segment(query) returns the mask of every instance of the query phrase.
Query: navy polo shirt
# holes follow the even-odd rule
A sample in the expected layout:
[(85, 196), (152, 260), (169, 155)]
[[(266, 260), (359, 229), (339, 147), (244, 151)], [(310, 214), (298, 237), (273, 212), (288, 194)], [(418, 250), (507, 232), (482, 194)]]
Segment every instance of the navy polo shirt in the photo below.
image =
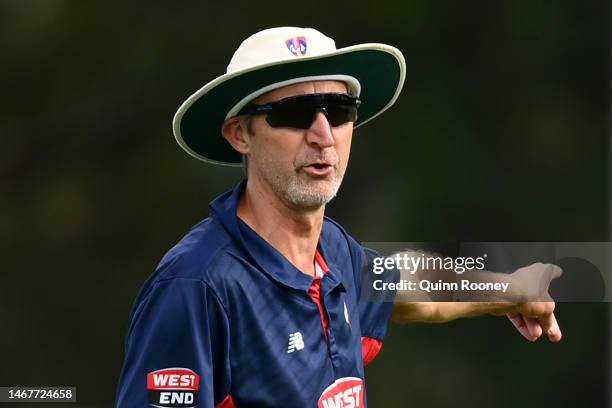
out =
[(238, 200), (246, 184), (243, 180), (237, 187), (214, 200), (210, 206), (210, 216), (193, 227), (182, 240), (165, 255), (154, 273), (143, 286), (132, 308), (126, 340), (126, 354), (117, 392), (117, 407), (262, 407), (365, 407), (364, 365), (376, 355), (386, 332), (392, 302), (369, 302), (360, 298), (362, 268), (367, 262), (368, 253), (335, 222), (325, 217), (317, 251), (318, 265), (326, 272), (318, 281), (298, 270), (279, 252), (236, 216)]

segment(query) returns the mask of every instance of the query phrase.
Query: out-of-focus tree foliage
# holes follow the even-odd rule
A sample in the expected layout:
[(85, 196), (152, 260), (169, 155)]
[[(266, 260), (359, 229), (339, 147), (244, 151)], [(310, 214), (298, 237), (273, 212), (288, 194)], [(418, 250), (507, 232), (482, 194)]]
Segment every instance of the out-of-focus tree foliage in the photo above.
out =
[[(401, 48), (407, 59), (407, 81), (398, 103), (383, 116), (355, 132), (351, 164), (340, 194), (327, 211), (361, 241), (599, 241), (608, 240), (608, 157), (609, 3), (601, 0), (551, 2), (416, 0), (278, 2), (122, 2), (47, 0), (0, 1), (0, 241), (2, 282), (0, 286), (0, 385), (77, 385), (80, 404), (112, 404), (122, 358), (128, 312), (137, 291), (161, 257), (193, 224), (207, 215), (207, 203), (241, 179), (241, 172), (199, 163), (182, 152), (171, 137), (171, 118), (179, 104), (192, 92), (221, 73), (241, 40), (260, 29), (282, 25), (313, 26), (335, 38), (339, 47), (364, 42), (386, 42)], [(370, 407), (481, 407), (603, 406), (610, 381), (608, 374), (607, 304), (559, 304), (557, 313), (566, 337), (560, 345), (526, 343), (503, 318), (486, 318), (433, 326), (391, 327), (382, 355), (367, 370)]]

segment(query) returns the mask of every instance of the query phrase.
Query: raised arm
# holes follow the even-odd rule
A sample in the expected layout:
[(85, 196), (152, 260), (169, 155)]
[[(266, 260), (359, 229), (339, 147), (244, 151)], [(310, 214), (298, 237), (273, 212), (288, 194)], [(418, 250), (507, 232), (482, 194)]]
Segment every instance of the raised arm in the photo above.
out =
[[(462, 318), (486, 315), (507, 316), (519, 332), (528, 340), (535, 341), (545, 332), (551, 342), (559, 342), (562, 335), (554, 315), (555, 304), (548, 292), (550, 281), (561, 276), (560, 268), (551, 264), (536, 263), (508, 274), (480, 271), (473, 271), (458, 275), (454, 271), (431, 270), (420, 270), (412, 274), (406, 271), (400, 271), (402, 280), (415, 282), (414, 290), (397, 292), (393, 306), (392, 319), (396, 322), (405, 324), (417, 322), (440, 323)], [(507, 288), (503, 295), (465, 290), (456, 282), (464, 280), (477, 283), (496, 283)], [(425, 279), (445, 284), (445, 290), (426, 291), (419, 289), (418, 282)]]

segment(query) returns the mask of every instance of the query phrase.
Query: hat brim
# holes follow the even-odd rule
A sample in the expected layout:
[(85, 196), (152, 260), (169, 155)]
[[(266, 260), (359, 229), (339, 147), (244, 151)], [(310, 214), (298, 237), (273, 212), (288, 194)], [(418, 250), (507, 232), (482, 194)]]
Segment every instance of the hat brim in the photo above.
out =
[(361, 86), (359, 117), (354, 127), (362, 125), (375, 117), (391, 106), (397, 98), (402, 88), (405, 76), (405, 62), (400, 50), (384, 44), (361, 44), (340, 49), (328, 54), (276, 62), (226, 74), (208, 83), (185, 101), (175, 115), (173, 122), (174, 135), (179, 145), (191, 155), (201, 160), (212, 163), (233, 166), (242, 166), (242, 157), (225, 139), (221, 133), (221, 126), (227, 115), (244, 97), (266, 87), (298, 78), (336, 76), (341, 75), (353, 77), (358, 80)]

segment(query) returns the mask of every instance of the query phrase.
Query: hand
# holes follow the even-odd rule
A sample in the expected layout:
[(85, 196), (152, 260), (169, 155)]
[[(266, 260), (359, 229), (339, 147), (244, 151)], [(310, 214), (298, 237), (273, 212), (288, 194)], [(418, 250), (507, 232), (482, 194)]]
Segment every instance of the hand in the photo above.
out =
[(528, 299), (537, 299), (537, 301), (530, 300), (520, 303), (511, 311), (507, 313), (507, 316), (519, 332), (529, 341), (535, 341), (545, 332), (551, 342), (557, 342), (561, 340), (562, 334), (554, 314), (555, 303), (548, 292), (550, 283), (554, 279), (559, 278), (563, 272), (557, 265), (537, 263), (527, 267), (521, 268), (513, 273), (512, 277), (515, 282), (520, 282)]
[(521, 304), (517, 307), (517, 311), (508, 313), (507, 316), (519, 332), (529, 341), (535, 341), (545, 332), (551, 342), (558, 342), (562, 339), (562, 334), (553, 312), (555, 307), (555, 302), (527, 302)]

